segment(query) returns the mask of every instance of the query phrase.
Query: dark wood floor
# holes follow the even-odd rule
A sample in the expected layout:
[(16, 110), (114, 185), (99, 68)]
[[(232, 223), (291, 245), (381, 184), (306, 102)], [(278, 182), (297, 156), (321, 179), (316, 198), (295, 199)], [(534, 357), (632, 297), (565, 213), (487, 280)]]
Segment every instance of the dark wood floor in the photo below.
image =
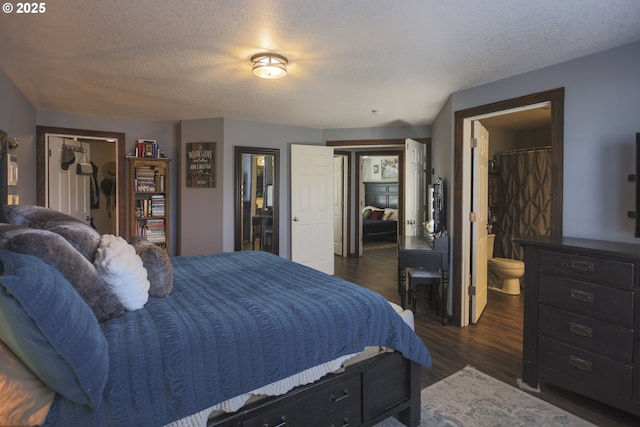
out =
[[(424, 341), (431, 353), (433, 361), (433, 369), (422, 369), (422, 387), (430, 385), (469, 365), (506, 383), (516, 386), (521, 374), (523, 297), (506, 295), (489, 291), (489, 302), (478, 323), (464, 328), (441, 325), (439, 316), (428, 306), (426, 295), (418, 294), (418, 304), (415, 316), (416, 332)], [(366, 251), (362, 258), (335, 257), (335, 275), (339, 277), (374, 290), (390, 301), (400, 304), (400, 298), (397, 289), (397, 257), (395, 248)], [(631, 415), (581, 396), (543, 383), (540, 392), (533, 394), (583, 418), (599, 426), (640, 426), (640, 419)]]

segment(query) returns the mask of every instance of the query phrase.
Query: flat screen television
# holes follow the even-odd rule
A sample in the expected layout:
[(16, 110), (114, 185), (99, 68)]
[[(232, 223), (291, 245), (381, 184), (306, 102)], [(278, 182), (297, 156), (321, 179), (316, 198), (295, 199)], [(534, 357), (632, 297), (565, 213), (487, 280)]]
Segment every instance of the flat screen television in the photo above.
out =
[(640, 131), (636, 135), (636, 151), (635, 178), (634, 176), (635, 184), (635, 210), (634, 214), (635, 222), (635, 237), (640, 237)]

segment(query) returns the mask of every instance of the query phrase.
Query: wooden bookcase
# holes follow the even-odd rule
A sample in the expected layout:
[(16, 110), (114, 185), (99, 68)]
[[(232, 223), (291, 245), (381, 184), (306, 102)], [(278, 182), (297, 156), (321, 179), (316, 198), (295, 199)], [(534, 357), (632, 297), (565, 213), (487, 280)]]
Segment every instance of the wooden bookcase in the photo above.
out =
[(146, 237), (149, 241), (162, 247), (169, 252), (170, 244), (170, 171), (169, 164), (171, 160), (164, 158), (136, 158), (127, 158), (129, 165), (128, 169), (129, 201), (129, 232), (130, 236), (138, 235)]

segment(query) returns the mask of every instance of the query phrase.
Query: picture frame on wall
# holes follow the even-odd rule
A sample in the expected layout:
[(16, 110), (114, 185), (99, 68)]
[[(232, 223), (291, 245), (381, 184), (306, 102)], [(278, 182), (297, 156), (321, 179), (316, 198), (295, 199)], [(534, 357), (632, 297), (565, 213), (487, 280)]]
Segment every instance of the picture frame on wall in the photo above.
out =
[(391, 158), (381, 160), (381, 170), (382, 178), (385, 179), (398, 178), (398, 157), (393, 157)]
[(187, 148), (186, 155), (186, 187), (214, 188), (216, 185), (216, 142), (194, 142), (185, 144)]
[(379, 173), (379, 165), (375, 164), (377, 165), (373, 165), (373, 173), (375, 174)]

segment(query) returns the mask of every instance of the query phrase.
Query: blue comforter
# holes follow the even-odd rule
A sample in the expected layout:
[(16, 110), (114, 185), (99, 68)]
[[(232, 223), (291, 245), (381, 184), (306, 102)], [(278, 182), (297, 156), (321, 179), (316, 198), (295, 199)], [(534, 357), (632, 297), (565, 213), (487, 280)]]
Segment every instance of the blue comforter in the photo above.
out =
[(429, 352), (421, 341), (381, 296), (364, 288), (268, 253), (248, 251), (173, 258), (174, 288), (171, 295), (162, 299), (151, 298), (144, 308), (102, 324), (109, 346), (109, 377), (102, 402), (95, 410), (73, 403), (57, 395), (48, 414), (46, 425), (139, 426), (159, 426), (192, 414), (222, 401), (343, 355), (359, 352), (366, 346), (376, 345), (392, 347), (408, 358), (427, 367), (431, 365)]

